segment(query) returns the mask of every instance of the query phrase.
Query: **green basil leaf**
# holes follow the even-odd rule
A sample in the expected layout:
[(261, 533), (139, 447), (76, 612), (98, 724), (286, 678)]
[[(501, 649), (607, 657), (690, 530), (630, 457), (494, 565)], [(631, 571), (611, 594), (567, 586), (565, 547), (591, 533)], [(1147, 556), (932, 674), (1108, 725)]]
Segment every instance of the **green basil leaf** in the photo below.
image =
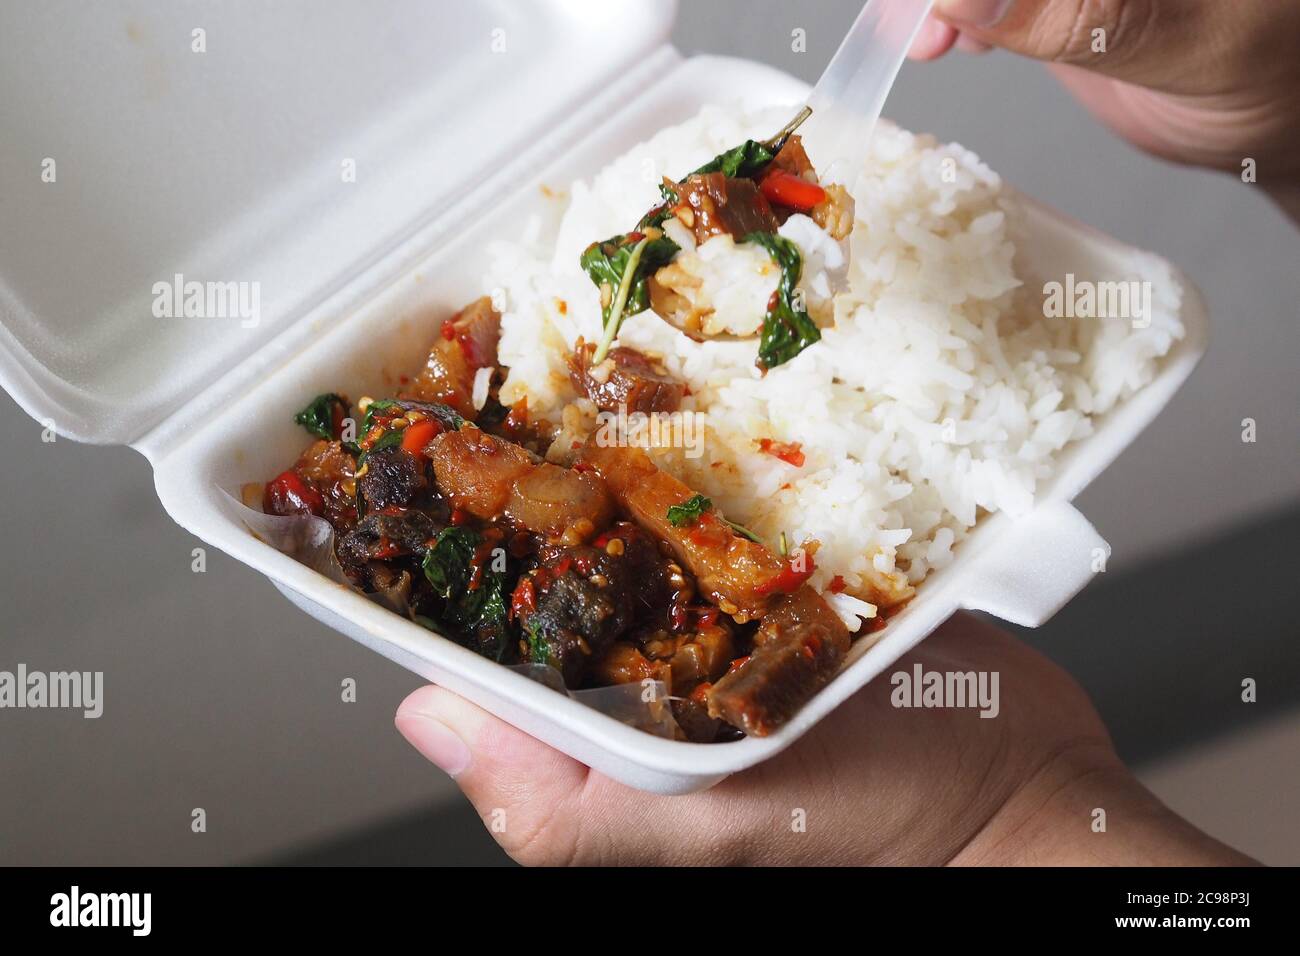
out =
[(399, 403), (394, 400), (381, 399), (373, 401), (367, 406), (358, 434), (358, 438), (364, 438), (375, 425), (376, 412), (399, 408)]
[(694, 171), (691, 175), (703, 175), (719, 171), (729, 178), (745, 178), (752, 177), (763, 171), (775, 156), (776, 150), (772, 149), (766, 144), (751, 140), (747, 140), (741, 144), (720, 154)]
[(466, 590), (471, 572), (470, 566), (481, 537), (476, 532), (468, 528), (453, 526), (441, 531), (432, 547), (426, 553), (422, 566), (425, 576), (437, 594), (446, 601)]
[(528, 647), (528, 655), (530, 662), (544, 665), (550, 663), (550, 653), (549, 646), (542, 632), (540, 621), (537, 617), (533, 617), (525, 624), (524, 629)]
[[(638, 233), (629, 233), (591, 244), (580, 257), (580, 265), (598, 289), (607, 283), (610, 289), (610, 302), (602, 308), (602, 323), (607, 326), (610, 321), (616, 293), (623, 281), (634, 250), (644, 236)], [(649, 306), (648, 277), (672, 260), (680, 248), (676, 243), (664, 236), (647, 241), (641, 252), (622, 313), (617, 319), (644, 311)]]
[[(382, 399), (373, 401), (368, 405), (361, 426), (359, 437), (364, 438), (374, 426), (378, 417), (394, 418), (397, 412), (418, 411), (437, 421), (447, 429), (452, 430), (459, 429), (464, 423), (465, 419), (451, 407), (443, 403), (400, 399)], [(393, 413), (385, 416), (379, 416), (375, 413), (387, 411)]]
[[(458, 430), (466, 420), (449, 406), (442, 403), (384, 399), (372, 401), (367, 407), (359, 436), (363, 440), (378, 423), (377, 419), (395, 417), (395, 413), (381, 417), (377, 412), (392, 411), (420, 411), (449, 430)], [(401, 443), (401, 429), (388, 430), (367, 452), (361, 452), (359, 446), (355, 446), (359, 454), (357, 464), (359, 469), (370, 453)]]
[(451, 407), (443, 403), (398, 399), (394, 404), (406, 411), (419, 411), (440, 424), (447, 430), (457, 430), (465, 423), (465, 419)]
[(742, 241), (755, 243), (764, 247), (781, 269), (781, 278), (763, 321), (757, 364), (764, 370), (774, 368), (790, 360), (806, 348), (820, 340), (820, 332), (805, 310), (796, 306), (796, 287), (802, 271), (802, 257), (797, 245), (792, 241), (773, 233), (755, 233), (748, 234)]
[(461, 635), (472, 638), (475, 651), (500, 661), (511, 647), (512, 639), (508, 618), (507, 585), (509, 572), (495, 568), (491, 559), (480, 569), (476, 587), (470, 589), (469, 584), (474, 575), (474, 558), (482, 539), (478, 533), (468, 528), (452, 526), (443, 530), (425, 556), (421, 568), (434, 591), (445, 601), (441, 617), (442, 623)]
[(711, 499), (700, 494), (696, 494), (691, 498), (680, 504), (669, 507), (666, 514), (667, 519), (672, 525), (679, 527), (695, 523), (706, 512), (710, 511), (713, 507)]
[(677, 203), (677, 196), (666, 184), (660, 184), (660, 190), (664, 197), (665, 202), (653, 208), (645, 214), (638, 223), (636, 231), (643, 232), (648, 228), (662, 228), (665, 222), (672, 217), (671, 207)]
[(316, 397), (304, 408), (295, 415), (294, 421), (316, 437), (330, 441), (340, 436), (340, 431), (336, 426), (348, 414), (349, 405), (346, 399), (335, 393), (324, 393)]
[[(717, 172), (731, 178), (755, 178), (764, 171), (798, 128), (811, 114), (811, 109), (805, 107), (790, 122), (771, 138), (763, 141), (748, 140), (715, 156), (712, 160), (693, 171), (692, 175), (702, 175)], [(676, 192), (666, 183), (660, 183), (660, 192), (666, 204), (671, 205), (677, 201)]]
[(367, 450), (360, 455), (357, 462), (358, 469), (362, 466), (371, 454), (400, 444), (402, 440), (402, 430), (393, 429), (387, 431)]

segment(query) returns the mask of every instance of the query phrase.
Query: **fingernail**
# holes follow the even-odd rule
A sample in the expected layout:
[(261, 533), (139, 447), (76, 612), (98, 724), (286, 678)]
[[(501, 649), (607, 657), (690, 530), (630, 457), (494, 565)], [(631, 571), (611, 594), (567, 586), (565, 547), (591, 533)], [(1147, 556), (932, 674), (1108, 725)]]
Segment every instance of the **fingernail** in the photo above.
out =
[(396, 716), (395, 725), (409, 743), (427, 759), (454, 779), (468, 768), (472, 756), (465, 743), (448, 727), (437, 719), (418, 712), (401, 712)]
[(985, 27), (993, 26), (1003, 19), (1011, 5), (1012, 0), (938, 0), (939, 11), (950, 20), (968, 23), (974, 26)]

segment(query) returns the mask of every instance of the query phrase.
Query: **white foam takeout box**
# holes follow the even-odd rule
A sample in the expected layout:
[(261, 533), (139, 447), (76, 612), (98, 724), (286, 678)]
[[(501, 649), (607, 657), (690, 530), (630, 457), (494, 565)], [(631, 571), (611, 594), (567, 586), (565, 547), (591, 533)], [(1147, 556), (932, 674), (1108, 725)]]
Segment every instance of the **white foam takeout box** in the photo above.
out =
[[(737, 102), (748, 108), (802, 102), (808, 87), (773, 69), (733, 58), (683, 57), (667, 43), (674, 5), (644, 0), (359, 4), (318, 2), (185, 6), (140, 3), (4, 5), (0, 19), (7, 55), (0, 64), (6, 112), (0, 147), (0, 382), (28, 413), (80, 441), (130, 444), (153, 464), (157, 493), (170, 516), (192, 533), (261, 572), (307, 613), (423, 677), (457, 692), (525, 731), (630, 786), (663, 793), (692, 792), (774, 756), (905, 653), (959, 608), (979, 609), (1021, 625), (1039, 626), (1089, 581), (1100, 536), (1069, 503), (1156, 416), (1204, 352), (1207, 326), (1202, 300), (1183, 276), (1182, 319), (1187, 329), (1154, 382), (1102, 420), (1094, 435), (1068, 448), (1034, 512), (1014, 520), (1000, 513), (986, 519), (870, 646), (858, 643), (841, 674), (776, 735), (710, 746), (672, 741), (638, 731), (440, 637), (314, 572), (251, 535), (225, 496), (287, 468), (306, 443), (291, 414), (319, 391), (381, 395), (420, 361), (441, 318), (478, 294), (484, 243), (516, 234), (528, 217), (556, 206), (541, 188), (586, 176), (660, 127), (689, 118), (706, 102)], [(1130, 275), (1151, 257), (1031, 202), (1027, 248), (1044, 274)], [(190, 280), (260, 282), (260, 320), (154, 317), (154, 284), (178, 273)], [(341, 174), (351, 159), (356, 181)]]

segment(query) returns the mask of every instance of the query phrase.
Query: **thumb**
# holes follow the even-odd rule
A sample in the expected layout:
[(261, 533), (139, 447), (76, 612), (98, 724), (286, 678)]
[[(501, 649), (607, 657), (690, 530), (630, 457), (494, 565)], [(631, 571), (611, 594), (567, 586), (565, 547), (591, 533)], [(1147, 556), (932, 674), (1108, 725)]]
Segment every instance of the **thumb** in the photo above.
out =
[[(1230, 36), (1231, 20), (1246, 10), (1251, 17), (1260, 12), (1257, 0), (1218, 5), (1211, 0), (936, 0), (935, 15), (973, 38), (1035, 59), (1087, 68), (1112, 77), (1169, 92), (1197, 92), (1202, 87), (1217, 44)], [(1194, 60), (1185, 55), (1194, 39), (1202, 53)]]
[(555, 864), (575, 859), (580, 848), (579, 807), (589, 772), (587, 767), (516, 729), (450, 691), (431, 685), (416, 690), (401, 703), (395, 717), (395, 727), (422, 755), (451, 776), (474, 806), (497, 842), (516, 860), (526, 863)]

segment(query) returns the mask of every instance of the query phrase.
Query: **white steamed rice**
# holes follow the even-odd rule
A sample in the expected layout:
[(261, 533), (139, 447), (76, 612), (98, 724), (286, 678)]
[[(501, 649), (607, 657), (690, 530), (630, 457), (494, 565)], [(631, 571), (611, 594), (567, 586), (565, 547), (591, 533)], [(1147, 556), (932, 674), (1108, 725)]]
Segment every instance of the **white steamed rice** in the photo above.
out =
[[(1093, 420), (1152, 379), (1159, 360), (1184, 333), (1177, 319), (1180, 292), (1173, 280), (1157, 283), (1150, 324), (1139, 330), (1127, 319), (1044, 318), (1039, 285), (1023, 284), (1016, 270), (1016, 199), (973, 153), (881, 122), (859, 187), (846, 290), (833, 296), (834, 327), (824, 329), (822, 341), (761, 377), (755, 367), (756, 341), (694, 343), (648, 310), (625, 321), (619, 342), (656, 355), (691, 388), (684, 407), (705, 414), (704, 455), (691, 458), (681, 448), (654, 450), (660, 463), (766, 541), (817, 542), (813, 583), (824, 590), (838, 574), (846, 590), (832, 601), (848, 621), (906, 599), (929, 572), (952, 562), (953, 550), (986, 511), (1026, 512), (1063, 446), (1091, 434)], [(525, 241), (493, 244), (486, 283), (504, 312), (499, 358), (511, 370), (500, 395), (507, 405), (527, 396), (529, 410), (580, 433), (591, 425), (591, 403), (576, 400), (564, 361), (577, 338), (600, 339), (599, 293), (577, 264), (589, 242), (628, 230), (655, 201), (661, 175), (680, 176), (747, 137), (761, 138), (786, 122), (788, 108), (747, 116), (710, 106), (692, 120), (659, 133), (571, 191), (556, 230), (535, 222)], [(804, 287), (813, 307), (830, 294), (827, 273), (839, 265), (834, 241), (803, 216), (782, 230), (805, 251)], [(724, 300), (765, 302), (776, 278), (755, 274), (750, 287), (719, 291)], [(800, 469), (758, 449), (760, 439), (799, 443), (807, 459)], [(808, 151), (818, 163), (816, 139), (808, 139)]]

